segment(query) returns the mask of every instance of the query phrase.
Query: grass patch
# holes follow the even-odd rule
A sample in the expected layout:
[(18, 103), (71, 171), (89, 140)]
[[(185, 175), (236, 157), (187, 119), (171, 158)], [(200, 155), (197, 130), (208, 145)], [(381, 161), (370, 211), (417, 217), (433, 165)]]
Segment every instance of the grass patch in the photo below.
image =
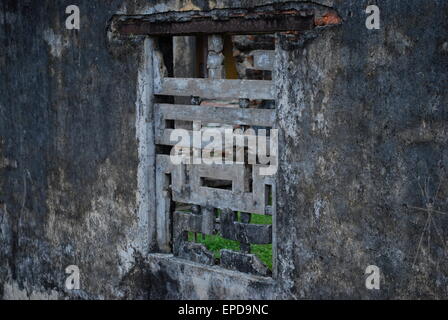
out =
[[(239, 242), (222, 238), (222, 237), (215, 235), (208, 235), (198, 234), (196, 242), (204, 244), (208, 250), (209, 250), (213, 253), (215, 258), (220, 258), (220, 249), (227, 249), (235, 251), (240, 251)], [(272, 269), (272, 244), (261, 245), (257, 245), (251, 244), (251, 253), (255, 254), (271, 271)], [(272, 224), (272, 217), (267, 215), (252, 214), (251, 223), (256, 224)], [(190, 242), (194, 242), (194, 233), (189, 232), (188, 237)], [(238, 218), (239, 220), (239, 213)]]

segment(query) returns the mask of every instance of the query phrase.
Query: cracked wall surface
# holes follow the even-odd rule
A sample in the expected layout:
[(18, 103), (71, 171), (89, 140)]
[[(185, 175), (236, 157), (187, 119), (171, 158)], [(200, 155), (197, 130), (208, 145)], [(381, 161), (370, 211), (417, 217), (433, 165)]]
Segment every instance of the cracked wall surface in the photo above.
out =
[[(141, 213), (142, 201), (138, 186), (138, 119), (136, 106), (143, 42), (138, 39), (114, 42), (108, 33), (108, 21), (116, 14), (139, 15), (178, 10), (251, 7), (273, 1), (199, 1), (191, 0), (77, 1), (81, 14), (81, 30), (65, 30), (65, 1), (3, 1), (0, 7), (0, 213), (0, 297), (5, 299), (124, 298), (150, 299), (207, 298), (271, 298), (278, 299), (323, 298), (446, 298), (448, 294), (447, 246), (448, 236), (447, 142), (448, 32), (447, 1), (435, 0), (428, 4), (417, 0), (375, 1), (381, 10), (381, 30), (366, 30), (364, 9), (372, 2), (363, 0), (296, 2), (304, 6), (334, 9), (342, 20), (339, 25), (325, 26), (331, 17), (320, 20), (317, 29), (297, 35), (280, 35), (276, 59), (277, 125), (282, 131), (278, 177), (278, 278), (271, 282), (230, 272), (217, 273), (213, 268), (199, 267), (149, 253), (155, 250), (154, 235), (150, 234), (151, 222)], [(381, 269), (381, 291), (370, 291), (365, 288), (365, 268), (372, 263)], [(81, 290), (65, 290), (65, 267), (77, 264), (81, 271)]]

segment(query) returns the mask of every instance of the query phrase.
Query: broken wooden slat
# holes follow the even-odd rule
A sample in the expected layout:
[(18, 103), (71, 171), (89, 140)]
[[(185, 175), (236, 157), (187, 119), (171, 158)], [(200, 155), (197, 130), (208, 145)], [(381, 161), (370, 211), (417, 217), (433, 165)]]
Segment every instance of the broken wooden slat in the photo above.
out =
[(260, 261), (256, 255), (252, 254), (247, 254), (226, 249), (223, 249), (220, 251), (221, 255), (220, 264), (222, 267), (234, 270), (241, 272), (249, 273), (261, 276), (270, 276), (271, 274), (270, 270)]
[(253, 50), (251, 54), (253, 55), (254, 63), (254, 69), (261, 70), (267, 70), (272, 71), (273, 69), (274, 62), (275, 56), (275, 51), (273, 50)]
[(164, 104), (155, 104), (155, 112), (156, 116), (166, 120), (172, 120), (201, 121), (207, 123), (217, 123), (239, 125), (270, 127), (274, 126), (275, 116), (275, 110), (268, 109), (238, 108), (222, 107), (202, 106), (186, 105)]
[(239, 98), (272, 100), (274, 90), (272, 81), (264, 80), (239, 80), (217, 79), (181, 78), (163, 78), (161, 81), (161, 86), (155, 89), (155, 94), (159, 95), (182, 96), (198, 96), (203, 98), (218, 99), (228, 99)]
[(243, 223), (234, 221), (234, 216), (233, 211), (228, 209), (224, 209), (221, 213), (220, 218), (220, 228), (221, 236), (224, 238), (237, 241), (244, 243), (257, 244), (268, 244), (272, 243), (272, 225), (250, 224)]
[(268, 244), (272, 243), (272, 225), (254, 224), (246, 224), (238, 222), (234, 222), (234, 227), (235, 233), (234, 240), (236, 240), (244, 243), (259, 244)]

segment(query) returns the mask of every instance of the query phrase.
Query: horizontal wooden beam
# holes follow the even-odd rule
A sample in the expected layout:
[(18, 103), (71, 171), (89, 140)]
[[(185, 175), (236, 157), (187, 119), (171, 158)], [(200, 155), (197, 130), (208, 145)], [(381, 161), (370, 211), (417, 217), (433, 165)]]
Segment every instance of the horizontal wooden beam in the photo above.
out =
[[(224, 208), (229, 207), (233, 210), (253, 213), (258, 214), (272, 215), (272, 209), (267, 210), (264, 201), (263, 195), (248, 192), (236, 193), (231, 190), (227, 190), (208, 187), (203, 187), (191, 186), (195, 189), (190, 193), (179, 191), (182, 185), (175, 185), (176, 190), (173, 190), (173, 201), (185, 203), (189, 203), (204, 206), (209, 205), (218, 208)], [(263, 181), (257, 181), (256, 183), (263, 183)]]
[(161, 81), (160, 86), (157, 86), (154, 93), (158, 95), (181, 96), (197, 96), (202, 98), (219, 99), (236, 99), (241, 98), (245, 99), (274, 100), (274, 90), (272, 81), (262, 80), (235, 80), (221, 79), (217, 80), (211, 79), (189, 78), (163, 78)]
[[(207, 146), (209, 146), (210, 142), (209, 140), (201, 140), (200, 144), (194, 141), (193, 136), (194, 136), (194, 132), (190, 130), (186, 130), (190, 139), (180, 139), (180, 136), (175, 140), (171, 140), (171, 136), (177, 129), (164, 129), (164, 130), (157, 126), (155, 133), (155, 140), (157, 145), (175, 146), (179, 148), (189, 148), (201, 150), (208, 150), (212, 148)], [(222, 133), (223, 151), (228, 151), (233, 150), (233, 147), (241, 148), (248, 147), (248, 141), (250, 138), (253, 142), (257, 139), (257, 135), (244, 135), (244, 140), (236, 137), (240, 137), (235, 134), (227, 136), (225, 134), (223, 130)], [(257, 154), (257, 150), (249, 147), (248, 151), (250, 155)], [(268, 136), (266, 139), (266, 145), (270, 147), (270, 139)], [(230, 148), (226, 148), (226, 141), (229, 141)], [(216, 128), (216, 130), (220, 130), (220, 128)]]
[(186, 105), (164, 104), (155, 104), (155, 111), (156, 117), (160, 117), (164, 120), (173, 120), (200, 121), (206, 123), (215, 123), (241, 125), (271, 127), (274, 125), (275, 117), (275, 110), (267, 109), (242, 108), (236, 107), (218, 107), (208, 106)]
[(312, 29), (315, 26), (313, 13), (305, 9), (295, 9), (285, 6), (260, 6), (256, 8), (238, 9), (216, 9), (207, 11), (170, 12), (139, 16), (116, 16), (114, 20), (114, 28), (119, 33), (125, 35), (146, 35), (153, 36), (176, 35), (215, 34), (225, 33), (232, 34), (243, 34), (266, 33), (293, 31), (303, 31)]
[[(204, 164), (188, 165), (170, 165), (171, 160), (169, 155), (157, 155), (157, 162), (160, 167), (162, 162), (166, 168), (171, 167), (172, 182), (171, 186), (172, 190), (172, 201), (191, 204), (222, 209), (229, 208), (232, 210), (259, 214), (274, 215), (274, 208), (268, 204), (268, 195), (265, 191), (267, 185), (273, 186), (275, 182), (274, 178), (270, 176), (261, 176), (259, 173), (261, 167), (267, 167), (263, 165), (252, 165), (252, 192), (243, 192), (245, 175), (242, 171), (238, 176), (239, 168), (244, 165), (234, 164), (216, 164), (208, 165)], [(203, 186), (201, 184), (201, 177), (220, 179), (224, 176), (224, 173), (227, 174), (227, 178), (232, 181), (235, 190), (229, 190)], [(189, 226), (200, 232), (202, 225), (197, 221), (195, 217), (185, 217), (181, 215), (173, 219), (180, 219), (174, 224), (184, 223)], [(272, 200), (275, 204), (275, 191), (272, 194)], [(187, 222), (181, 219), (186, 219), (192, 222)]]

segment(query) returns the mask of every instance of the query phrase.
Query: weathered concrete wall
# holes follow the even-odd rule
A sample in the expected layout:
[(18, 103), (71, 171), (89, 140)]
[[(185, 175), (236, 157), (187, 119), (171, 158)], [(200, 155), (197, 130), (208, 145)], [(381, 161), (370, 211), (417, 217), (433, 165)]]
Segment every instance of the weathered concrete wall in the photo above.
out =
[(3, 1), (0, 13), (1, 61), (0, 136), (2, 141), (0, 159), (6, 158), (18, 163), (16, 167), (0, 168), (0, 285), (0, 289), (7, 298), (25, 292), (28, 297), (37, 294), (50, 297), (64, 296), (65, 267), (72, 264), (78, 265), (82, 273), (82, 290), (74, 294), (82, 297), (106, 298), (121, 297), (126, 293), (120, 287), (120, 281), (132, 263), (134, 250), (141, 242), (136, 231), (138, 223), (136, 213), (136, 182), (137, 154), (135, 134), (135, 108), (138, 53), (129, 47), (124, 56), (108, 51), (106, 36), (106, 22), (118, 9), (122, 1), (100, 2), (80, 2), (82, 28), (79, 32), (65, 29), (65, 12), (66, 2)]
[[(260, 283), (249, 277), (236, 286), (237, 281), (220, 274), (209, 282), (197, 282), (213, 275), (213, 270), (183, 266), (145, 254), (153, 249), (151, 234), (144, 232), (148, 222), (138, 209), (142, 200), (137, 188), (138, 154), (136, 104), (142, 42), (130, 41), (117, 45), (110, 42), (106, 34), (107, 21), (115, 14), (141, 14), (167, 10), (259, 5), (270, 1), (77, 1), (81, 11), (81, 31), (65, 30), (65, 1), (24, 1), (3, 1), (0, 10), (0, 286), (0, 297), (7, 298), (215, 298), (219, 297), (258, 298), (447, 298), (448, 292), (447, 247), (447, 216), (414, 208), (431, 208), (448, 212), (447, 153), (448, 24), (445, 14), (448, 8), (446, 1), (375, 1), (381, 8), (381, 30), (370, 31), (365, 28), (365, 8), (371, 1), (314, 1), (335, 8), (344, 21), (340, 26), (319, 30), (304, 44), (287, 43), (278, 53), (276, 85), (279, 91), (278, 124), (284, 133), (278, 179), (279, 277), (275, 283)], [(381, 291), (367, 291), (364, 285), (364, 269), (372, 263), (382, 270)], [(81, 291), (66, 292), (64, 268), (72, 263), (81, 268)]]
[[(279, 91), (278, 122), (284, 133), (279, 171), (279, 224), (284, 226), (279, 242), (280, 261), (290, 261), (280, 265), (282, 277), (289, 280), (284, 291), (297, 298), (311, 297), (366, 298), (444, 298), (448, 297), (447, 215), (425, 211), (428, 206), (446, 212), (448, 203), (447, 174), (447, 120), (448, 40), (446, 33), (448, 25), (444, 18), (448, 5), (444, 0), (424, 4), (419, 1), (376, 1), (381, 10), (381, 30), (370, 31), (363, 27), (366, 15), (362, 11), (369, 1), (344, 1), (335, 6), (344, 21), (341, 26), (320, 32), (317, 38), (294, 50), (280, 52), (276, 58), (279, 63), (277, 85)], [(366, 291), (363, 272), (369, 264), (377, 265), (382, 271), (381, 291)]]

